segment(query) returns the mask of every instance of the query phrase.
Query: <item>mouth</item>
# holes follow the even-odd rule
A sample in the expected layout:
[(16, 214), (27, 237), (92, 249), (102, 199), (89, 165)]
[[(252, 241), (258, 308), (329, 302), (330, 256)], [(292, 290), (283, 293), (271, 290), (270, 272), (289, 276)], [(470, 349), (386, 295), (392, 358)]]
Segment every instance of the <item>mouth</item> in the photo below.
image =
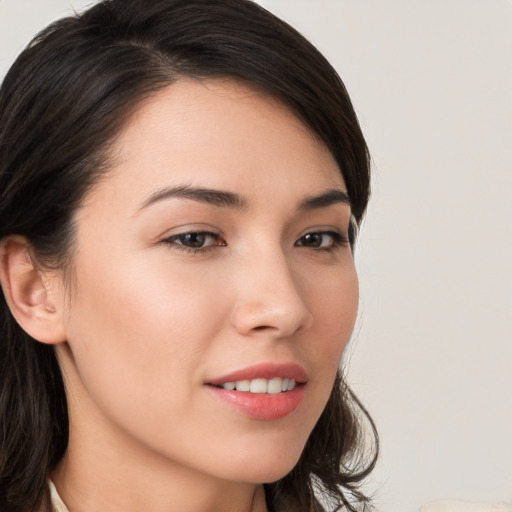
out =
[(294, 363), (269, 363), (252, 366), (212, 380), (205, 383), (212, 395), (233, 410), (253, 419), (271, 421), (280, 419), (290, 415), (298, 409), (304, 397), (305, 388), (308, 381), (308, 375), (302, 366)]
[(222, 383), (215, 386), (215, 387), (226, 390), (252, 393), (257, 394), (276, 394), (285, 393), (291, 391), (296, 387), (296, 379), (275, 377), (271, 379), (258, 378), (250, 380), (241, 380)]

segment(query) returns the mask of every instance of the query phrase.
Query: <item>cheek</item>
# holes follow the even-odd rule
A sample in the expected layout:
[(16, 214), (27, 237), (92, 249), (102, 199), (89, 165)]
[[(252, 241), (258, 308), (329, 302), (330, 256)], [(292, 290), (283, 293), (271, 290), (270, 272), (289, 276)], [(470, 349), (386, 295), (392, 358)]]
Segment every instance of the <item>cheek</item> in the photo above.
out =
[(322, 274), (318, 274), (304, 278), (306, 283), (303, 295), (314, 319), (313, 329), (321, 331), (322, 335), (318, 341), (335, 352), (341, 354), (353, 330), (357, 314), (359, 298), (359, 290), (357, 274), (352, 261), (348, 260), (341, 265), (328, 270)]
[(318, 280), (310, 284), (307, 295), (309, 308), (312, 312), (314, 321), (308, 343), (303, 346), (308, 349), (309, 356), (315, 361), (315, 367), (319, 370), (315, 384), (321, 389), (322, 396), (326, 401), (330, 393), (342, 354), (351, 336), (356, 321), (359, 298), (359, 291), (357, 275), (353, 264), (338, 268), (323, 279)]
[[(168, 414), (171, 409), (182, 408), (189, 398), (187, 394), (199, 377), (203, 361), (209, 350), (211, 341), (221, 327), (222, 312), (220, 303), (215, 300), (215, 283), (198, 280), (191, 272), (171, 272), (169, 268), (163, 269), (161, 264), (141, 265), (135, 261), (99, 266), (90, 258), (89, 263), (81, 266), (81, 273), (77, 277), (77, 292), (74, 300), (68, 332), (70, 344), (80, 378), (87, 391), (104, 411), (116, 415), (132, 414), (140, 417), (141, 408), (154, 411), (155, 416)], [(180, 393), (170, 392), (179, 386)]]

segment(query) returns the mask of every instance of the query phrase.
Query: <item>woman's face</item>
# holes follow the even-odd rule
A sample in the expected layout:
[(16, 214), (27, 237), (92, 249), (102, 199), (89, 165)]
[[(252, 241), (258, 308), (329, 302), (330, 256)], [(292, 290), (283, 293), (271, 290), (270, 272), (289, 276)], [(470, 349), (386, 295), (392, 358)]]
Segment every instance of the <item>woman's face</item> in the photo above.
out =
[(156, 455), (170, 467), (175, 465), (223, 479), (245, 482), (268, 482), (280, 478), (294, 466), (329, 396), (341, 355), (353, 328), (358, 302), (358, 285), (347, 234), (350, 218), (343, 178), (329, 151), (285, 107), (257, 92), (235, 83), (181, 81), (151, 97), (136, 113), (113, 148), (114, 165), (108, 176), (89, 193), (76, 216), (76, 251), (73, 257), (73, 275), (64, 322), (68, 343), (58, 347), (68, 390), (72, 432), (87, 432), (88, 438), (115, 439), (107, 446), (128, 453)]

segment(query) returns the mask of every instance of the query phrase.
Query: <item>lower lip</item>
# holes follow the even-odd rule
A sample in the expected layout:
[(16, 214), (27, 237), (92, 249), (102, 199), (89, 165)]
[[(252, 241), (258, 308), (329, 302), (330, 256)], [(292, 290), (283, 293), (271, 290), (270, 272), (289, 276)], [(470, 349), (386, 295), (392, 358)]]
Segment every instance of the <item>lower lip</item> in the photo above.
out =
[(260, 394), (247, 392), (231, 391), (212, 386), (207, 386), (210, 392), (216, 397), (222, 401), (250, 418), (265, 421), (270, 421), (283, 418), (293, 413), (300, 405), (304, 397), (304, 385), (299, 384), (293, 390), (276, 394)]

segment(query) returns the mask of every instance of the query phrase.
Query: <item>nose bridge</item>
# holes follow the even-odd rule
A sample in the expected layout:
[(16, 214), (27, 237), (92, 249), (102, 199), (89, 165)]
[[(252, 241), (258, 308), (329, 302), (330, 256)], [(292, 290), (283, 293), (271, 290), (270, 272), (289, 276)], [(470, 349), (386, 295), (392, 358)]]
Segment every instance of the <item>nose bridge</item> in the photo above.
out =
[(298, 278), (280, 245), (267, 245), (259, 244), (259, 249), (245, 256), (239, 270), (237, 291), (232, 320), (234, 325), (239, 332), (246, 334), (264, 331), (271, 333), (274, 337), (285, 337), (293, 334), (300, 329), (308, 327), (312, 321), (312, 316), (307, 306)]

